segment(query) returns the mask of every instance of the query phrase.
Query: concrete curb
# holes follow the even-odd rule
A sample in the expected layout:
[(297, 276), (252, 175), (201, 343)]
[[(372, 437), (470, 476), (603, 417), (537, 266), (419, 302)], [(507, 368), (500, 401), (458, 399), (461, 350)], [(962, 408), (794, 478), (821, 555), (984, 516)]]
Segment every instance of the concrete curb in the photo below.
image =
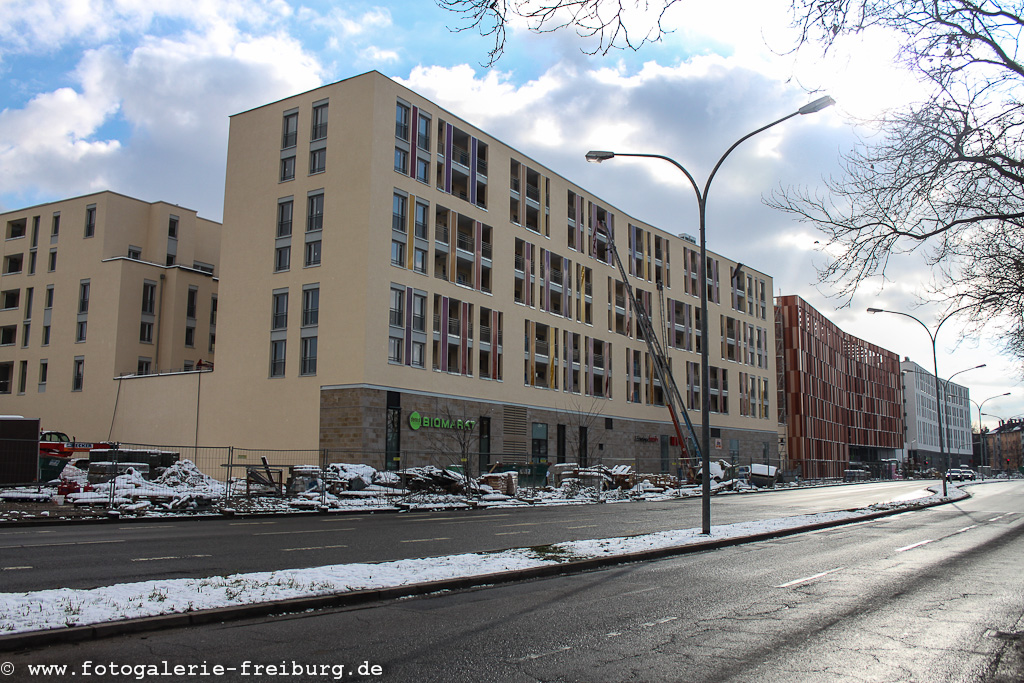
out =
[(350, 606), (414, 596), (586, 572), (622, 564), (659, 559), (773, 539), (828, 528), (866, 521), (955, 502), (948, 500), (916, 504), (871, 513), (852, 519), (826, 521), (788, 529), (672, 547), (567, 562), (539, 567), (399, 586), (226, 607), (136, 619), (13, 634), (0, 636), (0, 652), (32, 648), (59, 643), (79, 642), (121, 635), (244, 619), (271, 615)]

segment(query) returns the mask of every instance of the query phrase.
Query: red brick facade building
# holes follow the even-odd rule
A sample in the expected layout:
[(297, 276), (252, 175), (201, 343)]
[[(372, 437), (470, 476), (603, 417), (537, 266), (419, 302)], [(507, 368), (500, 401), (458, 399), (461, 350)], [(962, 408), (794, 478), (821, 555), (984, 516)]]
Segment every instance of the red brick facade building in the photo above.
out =
[(852, 464), (879, 470), (883, 460), (898, 459), (905, 436), (899, 355), (845, 333), (798, 296), (784, 296), (776, 299), (778, 389), (781, 430), (785, 428), (785, 445), (789, 460), (788, 469), (797, 469), (803, 477), (840, 477)]

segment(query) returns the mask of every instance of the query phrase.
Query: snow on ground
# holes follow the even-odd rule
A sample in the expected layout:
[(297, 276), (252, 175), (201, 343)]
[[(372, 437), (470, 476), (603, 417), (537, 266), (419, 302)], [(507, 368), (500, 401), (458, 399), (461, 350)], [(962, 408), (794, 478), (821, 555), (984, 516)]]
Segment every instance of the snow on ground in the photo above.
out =
[[(460, 577), (473, 577), (588, 558), (622, 555), (638, 551), (685, 546), (709, 540), (720, 540), (802, 527), (814, 523), (857, 519), (881, 509), (910, 508), (910, 502), (892, 502), (854, 511), (840, 511), (712, 527), (710, 536), (703, 536), (697, 528), (632, 536), (567, 542), (536, 548), (520, 548), (497, 552), (467, 554), (366, 564), (362, 563), (230, 575), (198, 579), (169, 579), (112, 585), (89, 590), (59, 589), (0, 594), (0, 634), (42, 630), (288, 599), (400, 586)], [(952, 485), (946, 498), (933, 494), (914, 502), (918, 503), (961, 499), (968, 495)]]

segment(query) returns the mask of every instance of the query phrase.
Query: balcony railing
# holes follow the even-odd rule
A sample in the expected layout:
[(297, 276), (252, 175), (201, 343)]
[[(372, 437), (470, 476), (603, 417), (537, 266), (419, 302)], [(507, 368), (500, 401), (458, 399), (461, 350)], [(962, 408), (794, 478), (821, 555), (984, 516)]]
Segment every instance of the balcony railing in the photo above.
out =
[(435, 227), (435, 241), (446, 245), (449, 244), (449, 227), (444, 224), (437, 224)]
[(540, 200), (540, 191), (538, 187), (534, 185), (527, 183), (527, 198), (539, 202)]
[(457, 248), (470, 252), (474, 252), (475, 244), (474, 237), (462, 234), (457, 234)]

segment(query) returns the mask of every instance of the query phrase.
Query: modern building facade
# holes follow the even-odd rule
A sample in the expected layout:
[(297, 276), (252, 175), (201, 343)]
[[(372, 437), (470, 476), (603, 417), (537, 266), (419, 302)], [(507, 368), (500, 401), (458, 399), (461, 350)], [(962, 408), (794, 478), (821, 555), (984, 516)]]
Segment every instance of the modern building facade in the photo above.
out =
[(776, 297), (775, 310), (779, 342), (778, 351), (780, 423), (790, 468), (798, 470), (802, 477), (842, 477), (846, 469), (866, 467), (879, 475), (888, 463), (899, 460), (904, 441), (903, 403), (899, 359), (896, 354), (844, 332), (798, 295)]
[[(182, 378), (151, 391), (152, 377), (121, 383), (134, 411), (151, 411), (172, 395), (180, 418), (199, 443), (329, 451), (333, 460), (357, 460), (390, 467), (425, 461), (442, 449), (473, 453), (470, 470), (500, 462), (629, 462), (647, 471), (675, 471), (681, 459), (668, 412), (610, 248), (613, 239), (642, 305), (652, 313), (695, 422), (702, 388), (710, 395), (712, 458), (737, 459), (774, 450), (776, 435), (774, 328), (770, 306), (771, 277), (709, 253), (707, 282), (698, 281), (699, 251), (694, 241), (639, 221), (416, 93), (373, 71), (231, 117), (220, 283), (219, 357), (215, 371), (198, 384)], [(699, 288), (709, 292), (709, 340), (700, 339)], [(700, 388), (701, 344), (710, 344), (711, 386)], [(123, 433), (126, 440), (173, 444), (174, 433), (155, 434)]]
[[(940, 397), (936, 398), (936, 376), (906, 357), (900, 365), (903, 376), (903, 395), (905, 404), (907, 468), (914, 471), (935, 468), (942, 472), (952, 467), (970, 463), (972, 456), (972, 439), (969, 390), (965, 387), (939, 378)], [(939, 436), (938, 409), (941, 404), (943, 410), (942, 415), (944, 442), (940, 444)]]
[(212, 362), (214, 355), (221, 224), (197, 217), (194, 211), (163, 202), (149, 203), (111, 192), (102, 192), (0, 214), (3, 233), (0, 279), (0, 413), (40, 417), (43, 428), (63, 431), (85, 441), (109, 438), (118, 398), (117, 376), (193, 369), (199, 362)]

